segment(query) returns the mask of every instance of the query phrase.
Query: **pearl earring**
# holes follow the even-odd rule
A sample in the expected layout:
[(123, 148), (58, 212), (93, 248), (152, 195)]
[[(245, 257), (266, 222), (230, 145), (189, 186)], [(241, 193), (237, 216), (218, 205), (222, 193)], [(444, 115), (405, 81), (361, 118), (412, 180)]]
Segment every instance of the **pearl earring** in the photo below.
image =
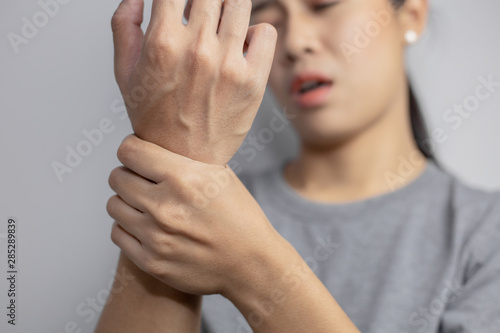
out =
[(408, 30), (405, 34), (405, 38), (408, 44), (413, 44), (418, 40), (418, 36), (416, 32), (413, 30)]

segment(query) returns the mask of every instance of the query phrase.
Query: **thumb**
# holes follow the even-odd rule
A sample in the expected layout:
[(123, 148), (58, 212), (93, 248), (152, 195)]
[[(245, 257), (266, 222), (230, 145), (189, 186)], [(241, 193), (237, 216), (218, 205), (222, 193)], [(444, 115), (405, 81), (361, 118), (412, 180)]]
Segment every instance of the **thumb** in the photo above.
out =
[(275, 52), (277, 40), (277, 32), (274, 26), (267, 23), (261, 23), (250, 27), (249, 26), (243, 51), (247, 53), (245, 57), (249, 65), (253, 68), (262, 68), (262, 77), (266, 82), (270, 73)]
[(144, 4), (143, 0), (123, 0), (120, 4), (112, 17), (111, 24), (113, 34), (114, 48), (114, 67), (116, 80), (122, 92), (126, 91), (128, 82), (138, 60), (142, 49), (142, 42), (144, 34), (141, 28), (141, 24), (143, 20), (143, 16)]

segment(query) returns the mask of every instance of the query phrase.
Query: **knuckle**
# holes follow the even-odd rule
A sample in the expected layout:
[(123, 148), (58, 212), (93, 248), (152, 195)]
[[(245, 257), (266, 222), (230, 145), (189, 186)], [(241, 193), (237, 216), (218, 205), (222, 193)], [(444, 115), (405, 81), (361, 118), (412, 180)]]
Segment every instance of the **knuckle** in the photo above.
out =
[(145, 203), (146, 209), (146, 210), (156, 221), (161, 226), (162, 226), (167, 223), (165, 221), (165, 216), (168, 216), (167, 212), (168, 212), (167, 204), (162, 200), (157, 200), (159, 199), (154, 198)]
[(147, 271), (154, 276), (159, 275), (161, 272), (159, 263), (155, 259), (150, 256), (146, 256), (146, 257), (144, 260), (144, 266)]
[(183, 226), (185, 226), (185, 222), (188, 222), (189, 213), (184, 204), (176, 204), (171, 206), (168, 212), (169, 221), (164, 223), (163, 226), (169, 230), (169, 232), (181, 232)]
[[(186, 191), (190, 191), (198, 189), (202, 186), (203, 182), (203, 177), (200, 175), (196, 173), (192, 172), (186, 172), (183, 176), (177, 179), (178, 185), (180, 189)], [(188, 192), (189, 194), (192, 192)]]
[[(194, 202), (199, 195), (202, 187), (202, 182), (200, 177), (194, 176), (185, 176), (177, 180), (176, 188), (178, 188), (177, 193), (178, 198), (177, 201), (182, 203), (189, 207), (193, 206)], [(178, 218), (184, 217), (180, 213), (180, 208)]]
[(166, 55), (170, 55), (175, 53), (176, 48), (171, 38), (166, 37), (162, 34), (158, 33), (152, 33), (146, 41), (145, 43), (147, 51), (156, 58), (160, 57), (164, 57)]
[(235, 63), (234, 60), (227, 59), (223, 64), (220, 71), (221, 79), (226, 82), (230, 82), (234, 86), (242, 89), (245, 97), (256, 95), (260, 96), (260, 92), (263, 92), (265, 88), (265, 84), (262, 80), (258, 74), (245, 68), (243, 68)]
[(165, 238), (163, 234), (159, 232), (155, 232), (150, 235), (151, 239), (151, 243), (153, 248), (157, 251), (158, 249), (162, 249), (165, 245)]
[(235, 66), (233, 61), (228, 59), (228, 60), (224, 62), (224, 64), (221, 69), (221, 76), (223, 80), (226, 80), (235, 84), (242, 84), (245, 82), (245, 78), (240, 67), (239, 69), (238, 66)]
[(215, 68), (215, 60), (211, 53), (209, 46), (204, 42), (198, 42), (195, 46), (190, 48), (187, 53), (188, 59), (193, 66), (197, 68), (201, 68), (205, 71), (209, 71)]
[[(177, 203), (174, 204), (162, 202), (158, 202), (154, 204), (155, 206), (150, 213), (156, 221), (159, 227), (164, 231), (168, 233), (177, 233), (181, 232), (183, 223), (188, 220), (189, 216), (189, 212), (182, 203)], [(158, 241), (165, 242), (165, 239), (157, 239)]]
[(187, 221), (191, 214), (187, 207), (184, 204), (180, 203), (174, 206), (172, 210), (171, 215), (175, 221)]
[(161, 258), (168, 258), (170, 251), (171, 246), (170, 242), (168, 238), (168, 235), (163, 232), (159, 231), (160, 232), (155, 232), (150, 235), (151, 248), (151, 252), (155, 254), (157, 256)]

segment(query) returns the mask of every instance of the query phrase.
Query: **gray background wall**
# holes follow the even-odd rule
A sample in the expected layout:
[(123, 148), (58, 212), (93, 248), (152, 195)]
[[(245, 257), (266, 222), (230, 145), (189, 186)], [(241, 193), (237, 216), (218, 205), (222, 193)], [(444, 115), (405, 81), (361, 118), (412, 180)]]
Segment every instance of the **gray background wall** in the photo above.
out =
[[(18, 273), (17, 326), (6, 324), (7, 284), (6, 278), (0, 278), (0, 332), (92, 332), (100, 310), (99, 299), (105, 295), (113, 276), (118, 250), (108, 238), (112, 219), (106, 214), (105, 203), (112, 193), (107, 184), (108, 173), (119, 164), (115, 152), (123, 137), (132, 131), (120, 105), (120, 95), (113, 76), (112, 41), (109, 19), (120, 1), (67, 1), (53, 17), (49, 17), (45, 25), (15, 52), (8, 38), (9, 33), (21, 34), (23, 16), (33, 23), (33, 16), (43, 10), (36, 0), (13, 1), (1, 0), (0, 7), (0, 102), (1, 107), (0, 136), (1, 157), (0, 214), (0, 276), (6, 275), (6, 238), (8, 217), (15, 216), (18, 222)], [(447, 135), (446, 141), (436, 146), (438, 157), (446, 168), (471, 185), (491, 189), (500, 189), (500, 155), (497, 150), (500, 139), (500, 87), (481, 103), (476, 110), (455, 129), (442, 117), (455, 103), (471, 102), (480, 76), (500, 81), (500, 44), (498, 39), (500, 3), (496, 0), (469, 1), (463, 0), (430, 1), (432, 13), (429, 27), (422, 40), (408, 51), (408, 67), (431, 129), (441, 128)], [(276, 134), (273, 141), (251, 161), (247, 161), (248, 155), (237, 154), (235, 158), (245, 172), (254, 172), (271, 166), (297, 152), (297, 139), (292, 129)], [(54, 162), (65, 163), (67, 149), (85, 148), (83, 131), (98, 128), (100, 123), (108, 130), (81, 161), (75, 161), (71, 172), (63, 174), (61, 182), (51, 167)], [(250, 133), (255, 136), (267, 124), (276, 105), (267, 96)], [(151, 0), (146, 2), (146, 19), (150, 13)], [(96, 298), (95, 309), (89, 304)]]

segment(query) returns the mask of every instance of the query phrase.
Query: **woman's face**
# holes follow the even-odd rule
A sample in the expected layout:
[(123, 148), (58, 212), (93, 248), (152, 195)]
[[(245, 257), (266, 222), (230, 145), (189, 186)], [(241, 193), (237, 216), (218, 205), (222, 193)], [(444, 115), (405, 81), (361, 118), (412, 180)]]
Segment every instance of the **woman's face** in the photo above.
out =
[(253, 7), (251, 24), (266, 22), (275, 26), (278, 32), (277, 48), (269, 81), (272, 91), (287, 113), (297, 115), (291, 120), (303, 139), (311, 143), (323, 145), (338, 142), (362, 131), (382, 117), (395, 105), (396, 98), (401, 97), (405, 87), (403, 32), (396, 13), (388, 0), (253, 0)]

